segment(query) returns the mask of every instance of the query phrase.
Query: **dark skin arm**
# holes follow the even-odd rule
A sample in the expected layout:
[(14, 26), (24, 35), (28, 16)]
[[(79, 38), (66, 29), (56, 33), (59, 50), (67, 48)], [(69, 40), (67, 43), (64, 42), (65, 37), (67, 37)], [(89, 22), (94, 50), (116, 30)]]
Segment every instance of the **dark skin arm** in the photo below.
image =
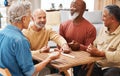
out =
[(105, 57), (105, 52), (101, 51), (91, 44), (90, 44), (87, 49), (87, 53), (88, 52), (93, 56), (101, 57)]

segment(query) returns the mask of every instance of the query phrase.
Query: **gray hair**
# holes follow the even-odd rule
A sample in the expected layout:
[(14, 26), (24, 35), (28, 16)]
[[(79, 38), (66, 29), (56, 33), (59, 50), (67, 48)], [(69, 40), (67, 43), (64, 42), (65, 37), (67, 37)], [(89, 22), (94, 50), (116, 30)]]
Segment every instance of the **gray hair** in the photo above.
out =
[(120, 7), (117, 5), (107, 5), (106, 7), (105, 5), (105, 10), (106, 8), (109, 12), (109, 14), (114, 16), (119, 23), (120, 21)]
[(25, 16), (31, 12), (31, 4), (28, 0), (26, 1), (17, 1), (13, 3), (12, 4), (9, 8), (8, 13), (8, 19), (11, 23), (14, 22), (20, 22), (23, 16)]

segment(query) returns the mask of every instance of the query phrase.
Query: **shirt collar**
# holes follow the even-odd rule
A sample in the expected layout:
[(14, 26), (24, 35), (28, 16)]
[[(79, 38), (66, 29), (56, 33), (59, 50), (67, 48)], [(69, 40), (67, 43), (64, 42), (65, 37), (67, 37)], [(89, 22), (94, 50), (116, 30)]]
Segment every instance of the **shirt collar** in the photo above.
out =
[(120, 33), (120, 24), (118, 27), (114, 32), (110, 33), (107, 28), (106, 28), (105, 32), (110, 35), (115, 35), (119, 33)]
[(21, 33), (22, 33), (20, 29), (17, 27), (13, 25), (9, 24), (5, 27), (12, 30), (17, 31)]

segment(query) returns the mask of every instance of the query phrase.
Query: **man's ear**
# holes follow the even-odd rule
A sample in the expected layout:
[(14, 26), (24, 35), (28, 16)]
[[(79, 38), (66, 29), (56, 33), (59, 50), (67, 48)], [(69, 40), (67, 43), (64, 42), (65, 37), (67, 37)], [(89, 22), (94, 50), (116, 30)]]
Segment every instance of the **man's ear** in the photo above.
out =
[(26, 16), (23, 16), (22, 18), (22, 22), (25, 23), (26, 20)]
[(112, 22), (117, 20), (116, 19), (114, 16), (113, 16), (111, 16), (112, 20)]
[(34, 21), (33, 15), (32, 17), (31, 15), (31, 20)]

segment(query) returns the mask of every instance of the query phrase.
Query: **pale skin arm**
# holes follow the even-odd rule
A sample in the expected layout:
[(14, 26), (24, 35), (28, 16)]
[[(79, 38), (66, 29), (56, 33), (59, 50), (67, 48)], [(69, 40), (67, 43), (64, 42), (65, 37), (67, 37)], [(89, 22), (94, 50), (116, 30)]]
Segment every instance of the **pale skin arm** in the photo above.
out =
[(64, 45), (63, 43), (62, 49), (64, 53), (70, 53), (71, 51), (71, 50), (66, 42)]
[(49, 52), (50, 51), (50, 47), (49, 46), (45, 46), (40, 49), (36, 50), (32, 50), (31, 52), (32, 54), (37, 53)]
[(51, 60), (55, 60), (55, 59), (59, 58), (60, 54), (61, 54), (60, 51), (56, 51), (58, 52), (54, 52), (50, 54), (48, 58), (47, 58), (43, 61), (35, 65), (35, 71), (33, 75), (31, 76), (34, 76), (44, 68)]
[(33, 75), (34, 76), (46, 66), (51, 60), (52, 59), (48, 58), (46, 59), (40, 63), (36, 64), (35, 67), (35, 71)]

